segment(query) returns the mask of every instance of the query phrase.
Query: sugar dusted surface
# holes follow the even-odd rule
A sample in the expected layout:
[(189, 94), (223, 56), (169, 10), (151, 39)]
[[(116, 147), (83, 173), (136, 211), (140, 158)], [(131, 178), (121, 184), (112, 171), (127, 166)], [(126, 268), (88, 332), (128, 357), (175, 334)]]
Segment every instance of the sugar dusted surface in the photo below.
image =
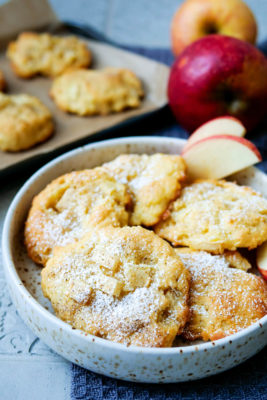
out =
[(184, 188), (179, 198), (175, 201), (171, 207), (169, 216), (166, 220), (159, 223), (155, 228), (155, 232), (175, 245), (179, 245), (188, 246), (194, 249), (210, 251), (218, 253), (222, 253), (226, 249), (231, 250), (235, 250), (239, 247), (246, 247), (251, 249), (256, 247), (267, 240), (267, 200), (263, 198), (260, 194), (247, 187), (242, 187), (233, 183), (222, 181), (207, 180), (205, 181), (198, 181)]
[(181, 332), (185, 324), (188, 311), (187, 302), (189, 287), (189, 274), (169, 244), (158, 237), (152, 232), (140, 227), (106, 228), (87, 235), (79, 242), (60, 249), (56, 249), (54, 255), (48, 262), (42, 273), (42, 285), (45, 295), (49, 297), (58, 316), (72, 325), (85, 331), (120, 343), (157, 347), (171, 346), (175, 336)]
[[(101, 303), (105, 304), (104, 308), (102, 313), (105, 314), (106, 309), (110, 311), (112, 310), (112, 307), (107, 303), (106, 299), (108, 296), (100, 290), (96, 289), (96, 293), (101, 294), (95, 296), (95, 300), (92, 300), (91, 295), (91, 290), (83, 290), (79, 293), (72, 293), (72, 297), (77, 303), (84, 304), (91, 299), (91, 304), (94, 304), (94, 301), (98, 298), (102, 301), (97, 303), (97, 307), (101, 308)], [(214, 256), (217, 260), (215, 264), (220, 264), (220, 270), (224, 265), (227, 269), (229, 266), (229, 261), (225, 260), (223, 262), (219, 261), (219, 256)], [(202, 260), (202, 256), (200, 262), (204, 264), (211, 265), (207, 257)], [(118, 330), (118, 338), (123, 331), (123, 327), (124, 323), (122, 320), (121, 326), (122, 328)], [(143, 322), (147, 319), (142, 320), (137, 311), (133, 314), (138, 316), (138, 320)], [(106, 312), (106, 318), (108, 319), (112, 312)], [(140, 295), (141, 303), (145, 297), (143, 292), (141, 297)], [(136, 303), (140, 305), (139, 296), (138, 295)], [(110, 325), (114, 322), (113, 318), (110, 319)], [(127, 310), (127, 301), (125, 301), (125, 310)], [(119, 301), (114, 297), (114, 304)], [(123, 320), (124, 318), (123, 313), (119, 312)], [(205, 307), (202, 307), (202, 311), (204, 312)], [(136, 289), (137, 294), (139, 291), (139, 289)], [(255, 305), (259, 304), (256, 300)], [(139, 187), (142, 186), (142, 179), (141, 183)], [(153, 302), (156, 302), (155, 297)], [(148, 314), (150, 312), (148, 309)], [(132, 314), (129, 312), (130, 316)], [(108, 337), (104, 335), (103, 337)], [(240, 288), (237, 289), (240, 291)], [(116, 313), (113, 314), (116, 316)], [(208, 192), (207, 190), (207, 194), (209, 194)]]
[(199, 252), (195, 252), (190, 250), (184, 252), (177, 249), (178, 254), (185, 266), (189, 269), (192, 279), (190, 293), (190, 301), (191, 316), (183, 335), (188, 339), (196, 339), (201, 338), (205, 340), (215, 340), (234, 333), (245, 328), (258, 320), (267, 314), (267, 286), (263, 279), (250, 273), (232, 267), (223, 255), (215, 256), (203, 251)]
[(131, 225), (140, 225), (151, 226), (158, 222), (172, 200), (174, 200), (179, 194), (181, 183), (185, 178), (185, 164), (182, 158), (178, 156), (157, 153), (150, 156), (145, 154), (141, 155), (132, 154), (119, 156), (114, 160), (103, 165), (114, 177), (114, 178), (128, 187), (133, 199), (133, 212), (130, 218)]
[(60, 177), (52, 182), (40, 193), (35, 197), (26, 222), (25, 235), (25, 240), (29, 254), (34, 260), (44, 265), (51, 255), (55, 246), (61, 246), (66, 245), (81, 238), (92, 226), (107, 224), (114, 226), (122, 226), (128, 224), (128, 213), (125, 209), (130, 202), (130, 198), (125, 186), (117, 182), (106, 172), (100, 168), (96, 168), (93, 170), (86, 170), (73, 172)]

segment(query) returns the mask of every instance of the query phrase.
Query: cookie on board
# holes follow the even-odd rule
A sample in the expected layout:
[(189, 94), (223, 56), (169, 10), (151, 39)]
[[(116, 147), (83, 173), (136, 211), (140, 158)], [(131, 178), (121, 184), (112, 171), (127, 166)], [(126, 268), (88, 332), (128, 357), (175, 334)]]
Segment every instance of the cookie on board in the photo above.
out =
[(136, 108), (140, 106), (142, 98), (144, 94), (141, 82), (131, 70), (112, 67), (99, 70), (87, 70), (83, 69), (70, 71), (60, 76), (54, 80), (50, 93), (58, 107), (64, 111), (74, 113), (82, 116), (99, 114), (105, 115), (122, 111), (125, 109)]
[(8, 46), (7, 53), (7, 57), (11, 60), (11, 65), (15, 73), (20, 77), (25, 78), (29, 78), (35, 75), (40, 74), (51, 77), (54, 77), (64, 72), (70, 68), (75, 68), (88, 67), (91, 62), (91, 53), (85, 43), (79, 39), (73, 36), (60, 37), (46, 33), (39, 34), (32, 32), (24, 32), (19, 35), (16, 41), (11, 42)]
[(52, 134), (54, 130), (54, 125), (51, 114), (47, 107), (37, 98), (33, 96), (25, 94), (11, 95), (0, 93), (0, 150), (14, 152), (28, 149), (48, 139)]

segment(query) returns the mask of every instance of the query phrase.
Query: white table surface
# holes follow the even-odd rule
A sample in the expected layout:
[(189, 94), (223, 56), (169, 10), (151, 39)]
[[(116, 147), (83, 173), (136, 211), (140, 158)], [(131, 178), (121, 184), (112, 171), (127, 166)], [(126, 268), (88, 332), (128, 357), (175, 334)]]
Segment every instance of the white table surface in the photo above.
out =
[[(63, 359), (52, 351), (33, 334), (25, 325), (18, 315), (12, 303), (7, 289), (0, 258), (0, 400), (22, 400), (26, 399), (51, 400), (70, 400), (71, 364)], [(182, 1), (178, 0), (136, 0), (132, 1), (118, 0), (77, 0), (73, 1), (63, 0), (50, 0), (60, 18), (66, 20), (72, 20), (90, 24), (118, 42), (132, 45), (169, 47), (169, 26), (171, 18), (175, 10)], [(7, 210), (12, 199), (25, 180), (25, 176), (19, 178), (15, 175), (2, 183), (0, 187), (0, 232), (2, 231), (3, 221)], [(267, 37), (267, 0), (246, 0), (253, 10), (259, 23), (259, 41)]]

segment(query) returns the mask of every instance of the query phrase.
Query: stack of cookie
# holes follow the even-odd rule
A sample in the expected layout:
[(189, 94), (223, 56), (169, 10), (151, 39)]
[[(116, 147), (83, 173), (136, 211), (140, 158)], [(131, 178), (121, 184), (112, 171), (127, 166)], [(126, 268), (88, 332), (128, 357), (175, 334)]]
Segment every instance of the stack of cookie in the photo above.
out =
[(225, 181), (203, 180), (189, 183), (186, 179), (186, 166), (181, 156), (160, 154), (148, 155), (120, 155), (114, 160), (94, 169), (73, 172), (56, 179), (34, 198), (25, 226), (25, 243), (30, 257), (36, 262), (43, 265), (42, 276), (42, 288), (45, 296), (50, 299), (57, 316), (76, 328), (97, 336), (128, 345), (155, 347), (167, 347), (175, 345), (176, 339), (182, 337), (188, 340), (215, 340), (234, 333), (247, 327), (267, 314), (267, 285), (263, 279), (250, 271), (252, 265), (242, 253), (255, 248), (267, 240), (267, 200), (249, 188)]
[[(114, 112), (119, 112), (125, 109), (138, 107), (144, 94), (141, 82), (130, 70), (119, 68), (106, 68), (102, 70), (91, 70), (87, 69), (91, 64), (91, 52), (85, 43), (73, 36), (65, 37), (54, 36), (47, 33), (38, 34), (30, 32), (26, 32), (19, 35), (17, 40), (8, 45), (7, 56), (10, 60), (13, 71), (19, 78), (26, 79), (39, 75), (54, 78), (50, 94), (59, 108), (67, 112), (71, 112), (82, 116), (99, 114), (104, 115)], [(54, 125), (51, 112), (38, 98), (27, 94), (17, 94), (9, 95), (0, 93), (0, 149), (4, 151), (18, 151), (25, 150), (48, 139), (54, 131)], [(6, 86), (3, 74), (0, 70), (0, 91), (4, 90)]]

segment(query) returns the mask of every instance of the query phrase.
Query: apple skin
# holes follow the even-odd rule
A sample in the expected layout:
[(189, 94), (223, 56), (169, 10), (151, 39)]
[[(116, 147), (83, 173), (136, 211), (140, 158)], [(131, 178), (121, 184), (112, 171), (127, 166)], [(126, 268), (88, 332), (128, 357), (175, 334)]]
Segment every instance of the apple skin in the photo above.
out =
[(230, 115), (239, 119), (248, 130), (254, 128), (267, 114), (267, 60), (263, 54), (251, 44), (228, 36), (218, 35), (209, 35), (193, 43), (185, 49), (172, 65), (168, 83), (168, 95), (170, 107), (179, 123), (186, 129), (191, 132), (209, 120), (221, 116)]
[(190, 181), (197, 179), (222, 179), (239, 171), (255, 164), (262, 160), (260, 153), (253, 143), (243, 138), (229, 135), (216, 135), (201, 139), (184, 148), (181, 154), (186, 163), (187, 169), (187, 176)]
[[(262, 157), (259, 151), (255, 145), (250, 141), (242, 137), (239, 137), (226, 134), (221, 134), (223, 135), (217, 135), (211, 136), (201, 139), (198, 141), (194, 142), (188, 146), (184, 148), (181, 154), (182, 156), (188, 152), (193, 147), (194, 147), (200, 143), (207, 142), (207, 141), (221, 139), (232, 140), (240, 143), (251, 150), (255, 155), (258, 159), (258, 162), (262, 161)], [(226, 156), (226, 163), (227, 161), (227, 154)]]
[(258, 270), (264, 278), (266, 281), (267, 279), (267, 242), (264, 242), (257, 250), (256, 261)]
[(171, 40), (173, 53), (177, 56), (189, 45), (195, 41), (209, 34), (214, 33), (230, 36), (255, 44), (257, 35), (257, 25), (253, 14), (247, 5), (241, 0), (186, 0), (174, 15), (171, 26)]
[(202, 125), (193, 132), (187, 141), (184, 150), (194, 143), (202, 139), (217, 135), (227, 135), (240, 137), (244, 137), (246, 133), (245, 127), (243, 125), (239, 120), (233, 117), (229, 116), (225, 116), (216, 118), (210, 120)]

